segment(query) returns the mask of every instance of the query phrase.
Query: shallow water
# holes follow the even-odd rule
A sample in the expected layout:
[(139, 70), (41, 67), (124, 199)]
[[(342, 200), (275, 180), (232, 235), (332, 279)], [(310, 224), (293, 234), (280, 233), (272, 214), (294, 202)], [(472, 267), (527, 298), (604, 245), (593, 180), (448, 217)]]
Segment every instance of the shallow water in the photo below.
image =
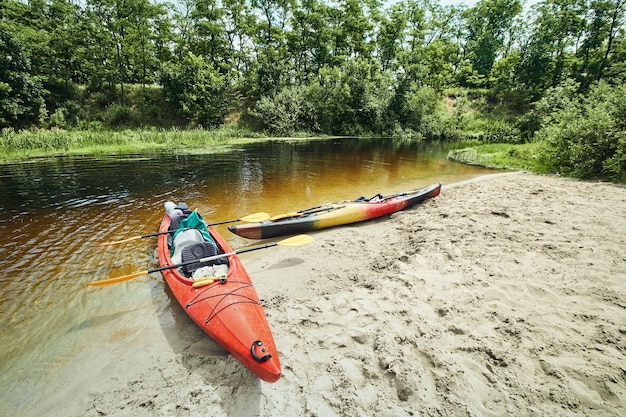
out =
[[(237, 218), (263, 210), (273, 215), (339, 200), (404, 191), (438, 182), (448, 184), (495, 171), (456, 163), (446, 159), (447, 147), (435, 145), (401, 144), (378, 140), (334, 139), (307, 141), (272, 141), (247, 145), (223, 154), (186, 155), (144, 155), (125, 157), (43, 159), (35, 162), (0, 166), (0, 231), (3, 241), (0, 250), (0, 374), (0, 415), (10, 415), (36, 401), (41, 379), (72, 359), (82, 349), (120, 342), (141, 332), (142, 327), (155, 313), (166, 318), (160, 322), (174, 326), (181, 316), (158, 273), (122, 284), (124, 291), (110, 287), (84, 288), (89, 282), (144, 270), (158, 265), (154, 256), (155, 238), (148, 238), (113, 246), (98, 246), (102, 243), (156, 231), (163, 214), (163, 203), (168, 200), (183, 201), (200, 212), (208, 223)], [(219, 229), (235, 249), (251, 243), (229, 233), (224, 225)]]

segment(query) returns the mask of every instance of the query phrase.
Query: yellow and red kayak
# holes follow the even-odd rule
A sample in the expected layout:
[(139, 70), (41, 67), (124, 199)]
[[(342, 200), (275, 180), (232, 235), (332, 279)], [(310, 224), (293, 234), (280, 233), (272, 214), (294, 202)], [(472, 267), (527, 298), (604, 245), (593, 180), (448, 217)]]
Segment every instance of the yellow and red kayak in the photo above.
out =
[[(186, 267), (165, 269), (161, 271), (164, 278), (177, 300), (184, 310), (197, 325), (216, 342), (264, 381), (276, 382), (281, 377), (281, 367), (273, 336), (254, 285), (239, 259), (224, 239), (211, 227), (206, 227), (202, 221), (202, 228), (185, 224), (187, 214), (177, 209), (177, 215), (165, 215), (160, 225), (159, 232), (168, 232), (173, 218), (177, 233), (158, 235), (158, 256), (161, 267), (167, 267), (184, 263)], [(194, 263), (194, 259), (204, 259), (206, 255), (214, 256), (230, 254), (214, 261)], [(205, 248), (209, 248), (215, 252), (207, 254)], [(177, 227), (179, 214), (183, 219)]]
[(441, 182), (426, 187), (386, 196), (378, 195), (369, 199), (364, 198), (320, 205), (307, 209), (275, 216), (266, 221), (231, 226), (227, 228), (232, 232), (243, 237), (251, 239), (264, 239), (283, 235), (304, 233), (327, 228), (374, 219), (400, 211), (415, 205), (425, 200), (439, 195), (441, 188)]

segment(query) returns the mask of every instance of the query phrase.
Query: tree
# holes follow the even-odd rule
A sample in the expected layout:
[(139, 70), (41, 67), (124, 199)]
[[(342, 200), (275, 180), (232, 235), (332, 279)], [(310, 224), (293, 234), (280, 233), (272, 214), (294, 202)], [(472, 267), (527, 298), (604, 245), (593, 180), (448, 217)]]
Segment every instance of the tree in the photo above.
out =
[(164, 93), (170, 102), (178, 108), (182, 116), (193, 126), (215, 127), (223, 123), (225, 116), (230, 109), (234, 99), (231, 83), (227, 76), (220, 74), (219, 70), (206, 58), (189, 52), (181, 62), (168, 63), (164, 67), (161, 77)]
[(292, 30), (287, 33), (287, 42), (289, 54), (294, 67), (295, 77), (295, 84), (305, 84), (309, 78), (318, 74), (321, 68), (328, 66), (334, 66), (338, 64), (333, 55), (332, 43), (333, 37), (332, 23), (333, 9), (317, 0), (303, 0), (300, 8), (294, 10), (291, 26)]
[(246, 85), (246, 82), (252, 79), (251, 74), (252, 69), (251, 58), (254, 48), (253, 37), (255, 32), (256, 18), (251, 12), (249, 4), (246, 0), (223, 0), (225, 8), (225, 12), (223, 20), (226, 35), (228, 39), (232, 65), (237, 74), (239, 87), (241, 90), (248, 91), (254, 90), (250, 84)]
[(527, 44), (522, 47), (521, 61), (516, 71), (516, 77), (521, 85), (531, 92), (533, 99), (539, 98), (548, 88), (553, 87), (572, 75), (572, 57), (581, 38), (585, 22), (584, 18), (587, 12), (585, 0), (546, 0), (537, 4), (535, 8), (535, 18), (532, 24), (532, 30)]
[(341, 134), (343, 135), (353, 133), (354, 121), (354, 109), (348, 104), (351, 100), (351, 93), (349, 85), (345, 81), (343, 71), (338, 67), (333, 67), (329, 68), (322, 68), (319, 72), (318, 77), (312, 80), (305, 93), (306, 100), (314, 110), (314, 118), (317, 122), (316, 126), (319, 132), (326, 132), (332, 134)]
[(621, 38), (616, 38), (610, 55), (607, 58), (607, 67), (604, 72), (606, 79), (610, 80), (616, 84), (625, 83), (626, 81), (626, 38), (622, 36)]
[(504, 55), (507, 50), (507, 41), (513, 26), (515, 17), (522, 11), (520, 0), (481, 0), (472, 8), (466, 10), (464, 14), (467, 32), (466, 41), (467, 57), (472, 67), (480, 76), (489, 77), (492, 68), (497, 59)]
[(214, 0), (196, 0), (190, 14), (190, 18), (192, 26), (192, 36), (188, 38), (190, 52), (198, 56), (203, 56), (210, 61), (223, 73), (227, 73), (232, 66), (232, 58), (229, 48), (229, 43), (225, 28), (222, 22), (226, 11)]
[(383, 71), (390, 70), (396, 70), (399, 65), (399, 58), (401, 49), (405, 39), (405, 32), (408, 22), (407, 15), (404, 10), (403, 6), (399, 4), (394, 4), (387, 14), (382, 17), (379, 26), (377, 40), (377, 54), (381, 63), (381, 68)]
[(588, 15), (589, 17), (584, 28), (584, 37), (581, 48), (576, 52), (580, 62), (579, 68), (575, 71), (581, 74), (579, 78), (586, 86), (595, 80), (601, 80), (604, 76), (604, 72), (610, 61), (610, 56), (614, 52), (615, 42), (624, 23), (624, 15), (626, 12), (626, 0), (597, 0), (591, 2)]
[(0, 128), (12, 127), (17, 128), (23, 128), (40, 123), (46, 114), (44, 103), (44, 90), (38, 77), (31, 75), (31, 69), (30, 62), (21, 43), (8, 29), (4, 22), (0, 22)]
[(155, 41), (157, 37), (154, 23), (163, 17), (165, 13), (164, 7), (160, 5), (152, 6), (148, 0), (87, 0), (84, 28), (88, 36), (89, 43), (85, 47), (85, 53), (83, 57), (89, 66), (91, 76), (90, 80), (92, 85), (98, 89), (105, 82), (112, 91), (120, 84), (122, 99), (124, 96), (124, 83), (150, 83), (155, 81), (159, 63), (156, 59)]
[(454, 81), (453, 76), (458, 64), (460, 55), (459, 48), (455, 38), (458, 34), (460, 9), (453, 7), (442, 7), (437, 3), (429, 1), (407, 2), (407, 30), (403, 49), (399, 55), (400, 62), (398, 94), (401, 98), (407, 91), (411, 84), (416, 83), (421, 87), (427, 85), (439, 91), (448, 86)]
[[(128, 23), (126, 30), (126, 48), (125, 57), (128, 67), (128, 81), (134, 83), (138, 83), (142, 85), (154, 83), (161, 63), (158, 58), (157, 53), (163, 58), (167, 57), (166, 47), (162, 43), (167, 41), (170, 36), (167, 25), (163, 25), (166, 12), (165, 6), (158, 4), (153, 5), (149, 0), (133, 0), (132, 9), (127, 19)], [(157, 49), (159, 42), (161, 47)]]
[(254, 78), (254, 89), (252, 93), (254, 98), (258, 99), (264, 95), (274, 95), (284, 86), (291, 75), (291, 66), (287, 59), (286, 30), (287, 24), (291, 16), (293, 5), (293, 0), (251, 0), (252, 11), (261, 14), (254, 28), (253, 40), (255, 45), (254, 52), (255, 61), (253, 70), (251, 74)]
[(337, 54), (349, 58), (357, 57), (368, 58), (373, 50), (372, 36), (373, 26), (366, 12), (366, 6), (363, 0), (342, 0), (340, 8), (341, 12), (341, 22), (337, 39)]

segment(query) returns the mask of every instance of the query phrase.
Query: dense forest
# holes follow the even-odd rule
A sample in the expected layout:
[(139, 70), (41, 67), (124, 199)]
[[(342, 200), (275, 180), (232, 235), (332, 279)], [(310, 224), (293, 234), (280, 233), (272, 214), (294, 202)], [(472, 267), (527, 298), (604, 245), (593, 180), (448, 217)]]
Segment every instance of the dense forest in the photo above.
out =
[(4, 135), (24, 129), (47, 128), (94, 130), (106, 128), (212, 128), (228, 123), (244, 123), (253, 129), (275, 135), (286, 135), (298, 132), (338, 135), (379, 135), (418, 138), (456, 139), (470, 137), (493, 142), (525, 143), (539, 140), (552, 150), (543, 158), (556, 171), (583, 177), (600, 176), (624, 181), (626, 169), (626, 32), (626, 0), (543, 0), (528, 5), (519, 0), (480, 0), (473, 6), (443, 6), (435, 0), (400, 0), (392, 3), (375, 0), (171, 0), (3, 0), (0, 6), (0, 126)]

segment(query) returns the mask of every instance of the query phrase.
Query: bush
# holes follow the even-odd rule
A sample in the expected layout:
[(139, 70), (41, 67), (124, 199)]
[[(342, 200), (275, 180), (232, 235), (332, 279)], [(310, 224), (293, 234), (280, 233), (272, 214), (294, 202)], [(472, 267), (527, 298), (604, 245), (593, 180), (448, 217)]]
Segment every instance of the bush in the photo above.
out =
[(119, 104), (113, 104), (107, 108), (104, 116), (106, 125), (113, 128), (123, 126), (136, 126), (136, 118), (131, 109), (126, 106)]
[(225, 116), (232, 107), (235, 100), (232, 86), (228, 78), (220, 73), (206, 58), (188, 53), (181, 62), (165, 65), (161, 77), (164, 94), (172, 104), (178, 108), (182, 116), (193, 126), (216, 127), (223, 123)]
[(626, 181), (626, 134), (624, 117), (626, 113), (626, 102), (623, 98), (626, 94), (625, 85), (615, 86), (602, 82), (591, 88), (588, 94), (583, 96), (573, 94), (577, 89), (576, 84), (568, 83), (550, 91), (540, 104), (540, 108), (547, 112), (545, 119), (545, 126), (537, 132), (537, 138), (542, 141), (541, 161), (549, 171), (581, 178), (606, 178), (618, 181)]
[(517, 118), (514, 125), (518, 129), (520, 136), (520, 141), (523, 143), (527, 143), (531, 141), (538, 130), (540, 130), (542, 121), (541, 117), (537, 112), (531, 111)]
[(355, 110), (352, 106), (351, 88), (346, 81), (344, 72), (339, 68), (335, 67), (333, 68), (324, 68), (320, 70), (319, 77), (306, 87), (305, 98), (312, 108), (313, 116), (312, 120), (317, 122), (313, 127), (320, 132), (339, 135), (346, 135), (354, 133), (356, 124), (355, 120)]
[(249, 113), (256, 121), (262, 129), (267, 130), (271, 135), (287, 136), (299, 131), (314, 130), (315, 124), (312, 110), (306, 100), (302, 89), (297, 87), (287, 87), (273, 97), (263, 97)]
[(68, 110), (63, 107), (59, 107), (61, 108), (57, 108), (55, 112), (50, 116), (49, 125), (50, 127), (54, 127), (63, 128), (67, 127), (66, 116), (67, 111)]
[(441, 97), (435, 90), (429, 87), (414, 87), (410, 88), (405, 98), (405, 105), (401, 119), (406, 129), (416, 132), (420, 137), (440, 139), (451, 136), (451, 121), (443, 110)]
[(379, 134), (393, 130), (394, 121), (390, 115), (389, 108), (393, 93), (391, 80), (387, 74), (380, 71), (378, 66), (367, 60), (355, 59), (346, 63), (344, 67), (322, 68), (315, 79), (306, 85), (298, 87), (289, 87), (272, 96), (266, 96), (259, 100), (250, 114), (261, 127), (273, 134), (287, 135), (296, 132), (316, 132), (328, 134), (345, 135)]

